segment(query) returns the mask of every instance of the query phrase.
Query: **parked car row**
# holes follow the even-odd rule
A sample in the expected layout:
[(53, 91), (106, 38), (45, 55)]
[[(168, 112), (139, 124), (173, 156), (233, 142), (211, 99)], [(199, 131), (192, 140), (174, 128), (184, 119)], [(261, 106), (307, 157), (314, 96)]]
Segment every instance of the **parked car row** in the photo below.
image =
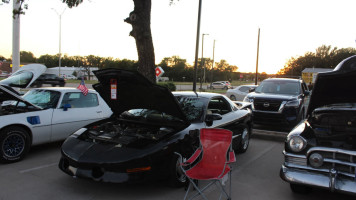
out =
[[(356, 55), (343, 60), (332, 72), (318, 73), (312, 93), (302, 79), (280, 78), (265, 79), (257, 86), (243, 86), (236, 88), (237, 91), (228, 90), (226, 95), (211, 93), (179, 92), (171, 92), (166, 88), (152, 83), (137, 72), (118, 69), (106, 69), (93, 72), (99, 81), (86, 96), (75, 88), (45, 88), (33, 89), (21, 98), (12, 87), (17, 86), (26, 87), (34, 83), (33, 79), (38, 76), (31, 67), (27, 72), (16, 72), (7, 79), (0, 81), (0, 152), (0, 162), (14, 162), (23, 158), (31, 145), (66, 138), (61, 148), (61, 156), (58, 167), (65, 173), (76, 178), (84, 178), (97, 181), (123, 183), (144, 181), (150, 179), (168, 179), (171, 185), (181, 186), (186, 184), (186, 179), (179, 166), (179, 160), (174, 152), (179, 152), (186, 160), (199, 145), (198, 133), (201, 128), (222, 128), (231, 130), (233, 134), (232, 148), (237, 152), (244, 153), (248, 148), (253, 124), (283, 125), (292, 128), (286, 138), (283, 152), (284, 160), (280, 170), (280, 178), (289, 183), (293, 192), (304, 193), (315, 187), (356, 195), (356, 83), (353, 79), (356, 75)], [(74, 110), (84, 105), (97, 106), (102, 105), (107, 114), (88, 120), (77, 126), (65, 125), (63, 120), (68, 120), (68, 114), (80, 119), (105, 112), (97, 109), (90, 115), (88, 107), (81, 111)], [(19, 124), (13, 124), (14, 117), (19, 119)], [(227, 82), (217, 84), (225, 87)], [(238, 92), (245, 93), (235, 97)], [(234, 100), (242, 99), (245, 95), (243, 102)]]

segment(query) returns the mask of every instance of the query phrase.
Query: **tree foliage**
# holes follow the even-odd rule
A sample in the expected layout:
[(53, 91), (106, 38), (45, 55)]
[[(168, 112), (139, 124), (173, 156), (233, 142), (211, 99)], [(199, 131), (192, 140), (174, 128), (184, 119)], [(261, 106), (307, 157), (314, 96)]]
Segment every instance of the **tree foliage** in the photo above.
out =
[(335, 68), (337, 64), (347, 57), (351, 56), (356, 54), (356, 49), (352, 48), (343, 48), (339, 49), (335, 46), (334, 48), (330, 46), (322, 45), (315, 50), (315, 53), (311, 52), (307, 52), (304, 56), (301, 56), (297, 58), (292, 57), (292, 58), (288, 60), (283, 69), (279, 70), (277, 74), (283, 75), (296, 76), (300, 76), (302, 72), (305, 68)]

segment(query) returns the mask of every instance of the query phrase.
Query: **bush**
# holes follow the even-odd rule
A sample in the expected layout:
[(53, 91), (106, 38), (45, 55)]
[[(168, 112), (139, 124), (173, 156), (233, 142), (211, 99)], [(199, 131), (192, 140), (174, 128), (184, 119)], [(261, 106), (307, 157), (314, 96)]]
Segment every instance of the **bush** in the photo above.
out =
[(174, 83), (172, 82), (158, 82), (160, 83), (156, 83), (159, 85), (167, 88), (171, 91), (176, 91), (176, 87)]

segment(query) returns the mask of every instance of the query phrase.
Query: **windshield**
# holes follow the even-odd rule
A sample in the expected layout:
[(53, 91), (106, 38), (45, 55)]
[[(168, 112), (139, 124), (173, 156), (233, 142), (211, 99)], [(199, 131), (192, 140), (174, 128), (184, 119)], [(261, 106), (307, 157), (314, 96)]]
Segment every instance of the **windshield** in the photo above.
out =
[(200, 121), (202, 118), (203, 111), (204, 111), (207, 104), (208, 100), (207, 98), (198, 97), (194, 96), (176, 96), (176, 98), (178, 101), (181, 107), (183, 112), (186, 116), (187, 120), (191, 122)]
[[(183, 112), (186, 116), (187, 120), (191, 122), (200, 121), (202, 118), (202, 116), (205, 106), (203, 105), (207, 105), (208, 99), (199, 97), (183, 96), (175, 96), (178, 101), (181, 107)], [(147, 109), (132, 109), (121, 114), (121, 117), (125, 119), (140, 120), (149, 121), (164, 122), (175, 122), (180, 121), (182, 120), (178, 118), (160, 111)]]
[(33, 77), (33, 73), (28, 71), (20, 71), (1, 81), (1, 85), (2, 84), (14, 87), (18, 87), (26, 85), (31, 81)]
[(300, 85), (298, 82), (284, 81), (263, 81), (255, 90), (256, 93), (264, 93), (277, 94), (296, 95), (300, 94)]
[[(60, 92), (56, 91), (46, 90), (38, 89), (34, 89), (36, 90), (31, 90), (24, 95), (23, 98), (27, 101), (44, 109), (51, 108), (56, 108), (58, 101), (60, 97)], [(25, 106), (25, 104), (21, 102), (18, 106)]]

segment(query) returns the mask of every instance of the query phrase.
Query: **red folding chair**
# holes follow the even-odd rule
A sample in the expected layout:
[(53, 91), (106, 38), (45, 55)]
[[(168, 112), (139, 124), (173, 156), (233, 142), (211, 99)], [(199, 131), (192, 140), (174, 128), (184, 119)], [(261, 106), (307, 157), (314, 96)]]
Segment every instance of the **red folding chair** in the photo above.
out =
[[(220, 199), (224, 194), (227, 199), (231, 199), (231, 169), (230, 164), (236, 161), (235, 155), (231, 145), (232, 139), (232, 132), (228, 130), (215, 128), (207, 129), (209, 128), (204, 128), (200, 130), (200, 146), (190, 158), (186, 161), (181, 163), (181, 167), (190, 182), (186, 193), (184, 199), (187, 198), (189, 193), (192, 186), (196, 189), (197, 193), (192, 195), (190, 199), (192, 199), (200, 195), (205, 199), (207, 199), (203, 192), (212, 185), (216, 185), (221, 190)], [(229, 179), (229, 195), (226, 191), (222, 183), (223, 177), (227, 175), (228, 173)], [(212, 181), (202, 188), (199, 188), (195, 181), (206, 180)], [(181, 160), (182, 162), (182, 156), (180, 155)]]

